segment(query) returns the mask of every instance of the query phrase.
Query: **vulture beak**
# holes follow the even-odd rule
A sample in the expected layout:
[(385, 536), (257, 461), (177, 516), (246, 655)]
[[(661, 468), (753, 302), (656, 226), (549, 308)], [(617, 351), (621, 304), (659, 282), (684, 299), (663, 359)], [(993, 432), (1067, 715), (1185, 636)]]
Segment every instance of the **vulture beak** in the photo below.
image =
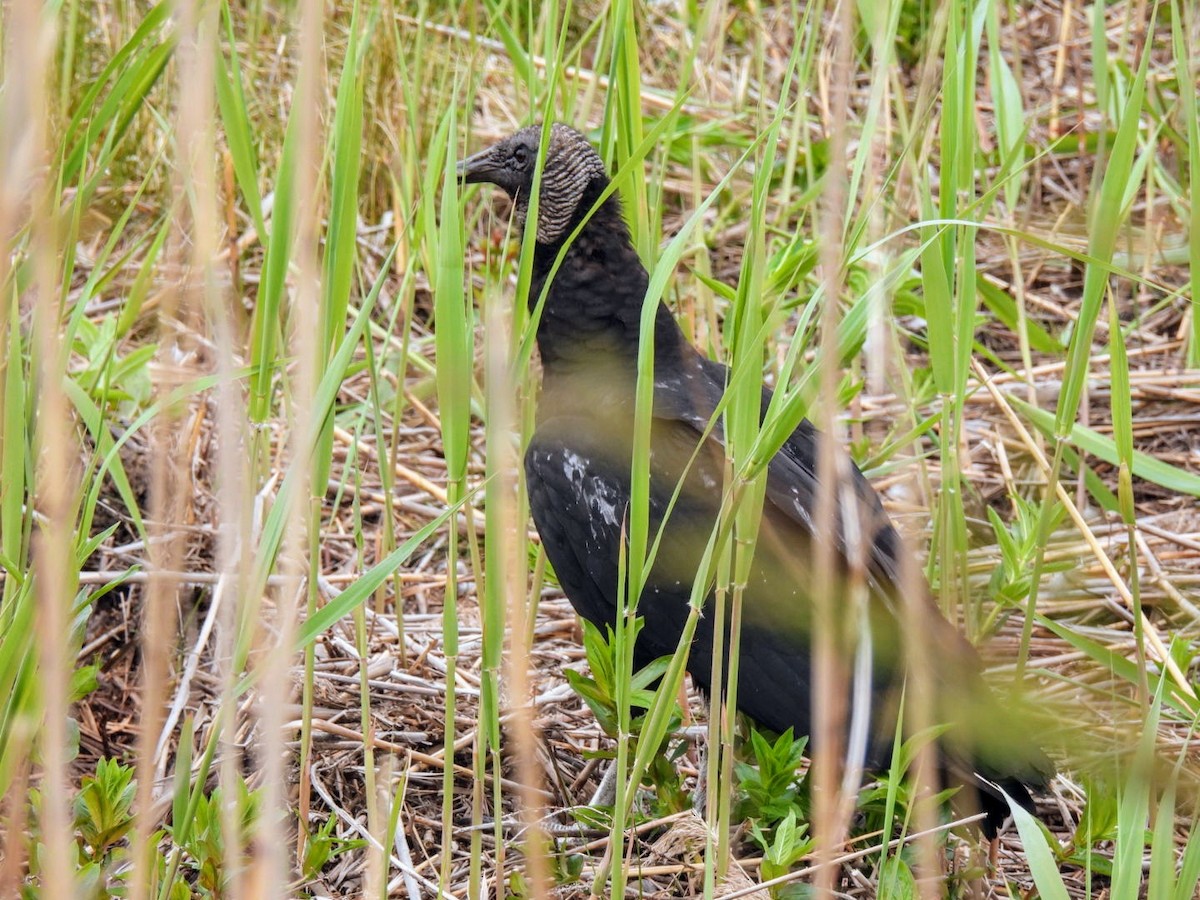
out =
[(490, 147), (458, 162), (456, 170), (460, 183), (495, 183), (495, 178), (500, 167), (496, 163), (493, 152), (494, 148)]

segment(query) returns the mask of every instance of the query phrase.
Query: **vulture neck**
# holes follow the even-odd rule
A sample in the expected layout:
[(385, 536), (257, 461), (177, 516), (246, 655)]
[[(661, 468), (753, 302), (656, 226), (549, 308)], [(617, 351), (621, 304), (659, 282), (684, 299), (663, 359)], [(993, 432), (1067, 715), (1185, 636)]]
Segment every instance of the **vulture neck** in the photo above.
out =
[[(611, 195), (597, 210), (568, 248), (548, 290), (537, 333), (546, 389), (560, 376), (607, 378), (623, 372), (626, 379), (634, 377), (639, 346), (642, 308), (648, 285), (648, 274), (633, 246), (618, 200)], [(536, 245), (528, 304), (533, 312), (561, 249), (608, 183), (595, 178), (584, 193), (575, 215), (561, 237), (552, 243)], [(660, 302), (655, 316), (655, 366), (674, 363), (690, 348), (669, 310)]]

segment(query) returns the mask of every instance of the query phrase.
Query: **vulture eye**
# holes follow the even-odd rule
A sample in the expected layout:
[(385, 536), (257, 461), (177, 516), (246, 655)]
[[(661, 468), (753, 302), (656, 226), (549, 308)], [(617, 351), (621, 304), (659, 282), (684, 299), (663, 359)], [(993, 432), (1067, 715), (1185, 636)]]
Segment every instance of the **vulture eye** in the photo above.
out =
[(523, 169), (526, 165), (528, 161), (528, 150), (523, 146), (518, 145), (514, 150), (512, 158), (516, 166)]

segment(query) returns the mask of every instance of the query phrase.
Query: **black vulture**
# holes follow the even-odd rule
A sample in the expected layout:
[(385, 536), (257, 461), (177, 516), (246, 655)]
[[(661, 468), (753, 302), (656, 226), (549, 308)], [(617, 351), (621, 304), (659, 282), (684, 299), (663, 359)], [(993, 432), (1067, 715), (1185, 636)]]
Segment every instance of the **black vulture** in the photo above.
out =
[[(548, 558), (576, 612), (602, 628), (616, 622), (619, 560), (630, 496), (637, 356), (648, 275), (634, 248), (615, 193), (601, 203), (569, 245), (549, 288), (536, 332), (543, 373), (535, 431), (524, 457), (531, 511)], [(939, 611), (922, 583), (921, 603), (905, 603), (899, 595), (901, 541), (866, 477), (846, 458), (844, 484), (837, 485), (840, 529), (852, 512), (869, 554), (865, 568), (869, 594), (871, 730), (864, 759), (868, 769), (886, 769), (892, 756), (899, 694), (907, 671), (900, 617), (918, 610), (927, 645), (935, 717), (951, 728), (938, 739), (943, 775), (973, 787), (985, 834), (992, 838), (1009, 813), (999, 787), (1032, 811), (1030, 789), (1045, 786), (1054, 766), (984, 683), (976, 650)], [(688, 611), (688, 597), (721, 502), (724, 449), (720, 422), (704, 434), (727, 385), (727, 368), (693, 349), (666, 306), (659, 303), (654, 323), (654, 372), (649, 505), (652, 534), (666, 521), (658, 551), (636, 610), (646, 620), (633, 652), (638, 667), (676, 649)], [(811, 735), (813, 537), (817, 494), (817, 429), (804, 420), (769, 463), (760, 534), (744, 599), (736, 706), (764, 727)], [(563, 124), (552, 125), (541, 182), (529, 304), (536, 305), (561, 249), (610, 183), (603, 161), (584, 136)], [(506, 191), (524, 228), (542, 127), (524, 129), (458, 164), (462, 181), (493, 183)], [(699, 687), (709, 688), (714, 646), (713, 616), (703, 616), (690, 649), (688, 670)], [(771, 396), (763, 389), (762, 413)]]

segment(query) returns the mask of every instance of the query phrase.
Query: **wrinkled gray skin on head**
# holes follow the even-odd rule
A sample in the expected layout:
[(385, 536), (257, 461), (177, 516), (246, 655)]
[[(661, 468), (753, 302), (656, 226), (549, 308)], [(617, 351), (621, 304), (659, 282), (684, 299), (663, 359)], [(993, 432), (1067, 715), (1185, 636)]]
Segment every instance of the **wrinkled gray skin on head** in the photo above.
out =
[[(551, 244), (563, 237), (590, 182), (597, 177), (606, 178), (607, 174), (602, 159), (583, 135), (566, 125), (556, 123), (552, 125), (542, 177), (536, 236), (537, 243)], [(523, 227), (526, 223), (536, 159), (542, 126), (536, 125), (521, 130), (460, 163), (458, 169), (461, 178), (466, 183), (483, 182), (495, 184), (505, 190), (513, 200), (518, 220)]]

